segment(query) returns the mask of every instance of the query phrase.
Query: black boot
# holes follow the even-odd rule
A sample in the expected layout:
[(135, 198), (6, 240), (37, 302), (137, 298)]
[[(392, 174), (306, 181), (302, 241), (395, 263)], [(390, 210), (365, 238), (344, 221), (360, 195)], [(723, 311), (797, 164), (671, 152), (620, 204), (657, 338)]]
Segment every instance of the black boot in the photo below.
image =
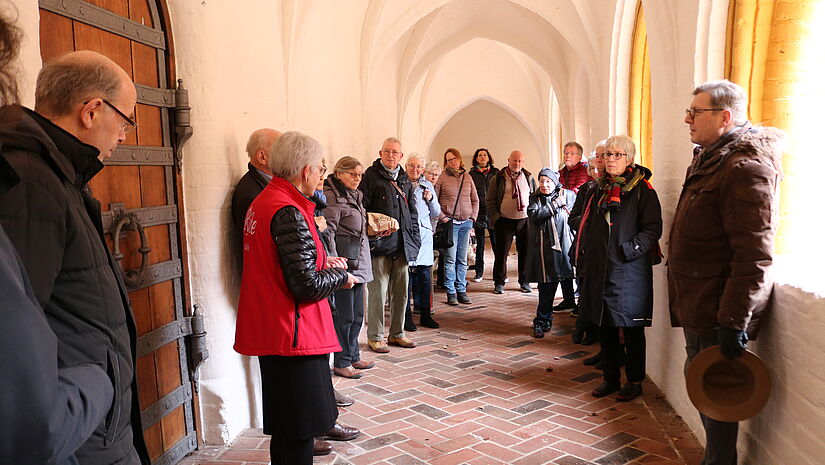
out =
[(417, 328), (414, 322), (411, 310), (409, 306), (408, 306), (405, 312), (404, 331), (408, 331), (413, 332), (417, 330)]
[(424, 309), (421, 309), (420, 325), (427, 328), (435, 329), (439, 328), (439, 324), (432, 318), (431, 310), (428, 308)]

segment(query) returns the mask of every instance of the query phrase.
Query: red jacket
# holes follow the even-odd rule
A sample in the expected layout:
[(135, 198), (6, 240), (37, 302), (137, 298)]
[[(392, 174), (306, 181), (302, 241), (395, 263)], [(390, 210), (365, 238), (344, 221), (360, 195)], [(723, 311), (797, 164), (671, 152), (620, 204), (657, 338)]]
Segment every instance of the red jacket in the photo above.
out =
[(275, 176), (248, 209), (244, 224), (244, 268), (236, 327), (235, 351), (245, 355), (266, 355), (299, 356), (324, 354), (341, 351), (333, 324), (330, 308), (327, 299), (297, 302), (286, 283), (279, 259), (277, 247), (270, 232), (270, 225), (273, 215), (284, 207), (293, 206), (299, 210), (311, 233), (316, 253), (316, 271), (322, 270), (326, 261), (326, 256), (313, 219), (314, 203), (305, 197), (290, 182)]
[(579, 187), (593, 178), (588, 174), (586, 166), (580, 162), (571, 169), (566, 166), (560, 170), (560, 180), (563, 188), (571, 190), (574, 192), (578, 193)]

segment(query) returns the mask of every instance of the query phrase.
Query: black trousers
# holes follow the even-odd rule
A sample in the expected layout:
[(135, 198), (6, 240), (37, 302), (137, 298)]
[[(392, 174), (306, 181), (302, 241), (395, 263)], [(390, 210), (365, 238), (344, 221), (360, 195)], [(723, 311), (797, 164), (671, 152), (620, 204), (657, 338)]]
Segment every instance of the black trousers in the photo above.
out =
[(272, 465), (312, 465), (313, 461), (314, 438), (294, 439), (272, 436), (270, 444), (270, 455)]
[[(483, 276), (484, 268), (484, 254), (486, 242), (486, 235), (485, 237), (486, 228), (474, 227), (474, 229), (476, 240), (476, 249), (474, 271), (475, 269), (475, 276)], [(496, 243), (494, 230), (490, 230), (490, 240), (491, 246), (495, 251), (495, 245)]]
[(625, 327), (600, 326), (599, 330), (602, 358), (604, 365), (604, 381), (612, 383), (619, 383), (621, 379), (620, 362), (622, 355), (620, 329), (623, 333), (624, 339), (624, 348), (626, 355), (626, 361), (625, 370), (627, 381), (636, 383), (644, 381), (645, 375), (646, 353), (646, 342), (644, 332), (645, 326)]
[(495, 258), (493, 273), (494, 283), (503, 285), (506, 278), (507, 268), (507, 259), (513, 240), (514, 235), (516, 239), (516, 243), (518, 263), (518, 280), (520, 284), (527, 282), (525, 268), (528, 241), (527, 234), (527, 219), (509, 219), (503, 217), (496, 221), (494, 228), (495, 242), (493, 247)]

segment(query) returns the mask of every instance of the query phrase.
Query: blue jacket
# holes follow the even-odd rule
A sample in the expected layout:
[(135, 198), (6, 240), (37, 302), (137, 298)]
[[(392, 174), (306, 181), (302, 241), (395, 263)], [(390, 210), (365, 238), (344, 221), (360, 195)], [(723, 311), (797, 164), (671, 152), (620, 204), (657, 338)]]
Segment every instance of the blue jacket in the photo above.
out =
[[(418, 213), (418, 223), (421, 241), (421, 244), (417, 258), (409, 262), (410, 266), (431, 266), (434, 264), (433, 243), (433, 219), (437, 218), (441, 213), (441, 208), (433, 184), (422, 175), (418, 182), (418, 186), (413, 190), (413, 197)], [(429, 202), (423, 199), (423, 195), (425, 188), (433, 195)], [(429, 216), (424, 213), (429, 211)]]

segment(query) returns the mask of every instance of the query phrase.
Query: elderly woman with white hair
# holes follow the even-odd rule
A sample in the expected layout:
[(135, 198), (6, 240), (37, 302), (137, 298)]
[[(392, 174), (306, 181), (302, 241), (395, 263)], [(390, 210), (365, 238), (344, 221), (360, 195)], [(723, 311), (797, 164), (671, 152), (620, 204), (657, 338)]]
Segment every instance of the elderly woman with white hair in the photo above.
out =
[(315, 205), (310, 199), (324, 171), (321, 146), (314, 139), (297, 132), (287, 132), (277, 138), (270, 151), (269, 165), (274, 177), (248, 209), (244, 223), (243, 270), (234, 349), (241, 354), (260, 357), (264, 433), (271, 435), (270, 452), (272, 464), (312, 464), (314, 438), (323, 435), (334, 427), (338, 414), (329, 373), (328, 353), (341, 351), (327, 298), (337, 289), (353, 287), (358, 278), (347, 272), (346, 258), (327, 256), (313, 218)]
[[(421, 240), (418, 256), (409, 262), (410, 268), (410, 276), (409, 287), (415, 309), (420, 315), (420, 324), (425, 327), (435, 329), (439, 328), (438, 324), (432, 317), (431, 269), (434, 262), (433, 237), (434, 227), (433, 220), (437, 220), (441, 213), (441, 208), (433, 184), (424, 176), (425, 160), (419, 153), (411, 153), (408, 158), (405, 167), (413, 188), (413, 197), (410, 201), (415, 201), (418, 214), (418, 224)], [(408, 298), (405, 320), (405, 330), (413, 332), (417, 329), (413, 321), (410, 303)]]
[[(577, 239), (578, 263), (581, 282), (579, 306), (592, 322), (600, 327), (599, 333), (604, 367), (604, 382), (591, 393), (596, 397), (603, 397), (619, 390), (616, 401), (630, 401), (643, 393), (641, 383), (645, 377), (645, 343), (644, 328), (652, 324), (653, 298), (653, 277), (652, 266), (659, 261), (658, 241), (662, 233), (661, 207), (656, 193), (649, 181), (651, 174), (650, 170), (634, 163), (635, 145), (629, 137), (621, 135), (608, 138), (605, 145), (605, 175), (598, 179), (598, 188), (593, 190), (585, 201)], [(622, 387), (619, 360), (621, 356), (620, 340), (623, 335), (627, 357), (625, 368), (627, 383)]]

